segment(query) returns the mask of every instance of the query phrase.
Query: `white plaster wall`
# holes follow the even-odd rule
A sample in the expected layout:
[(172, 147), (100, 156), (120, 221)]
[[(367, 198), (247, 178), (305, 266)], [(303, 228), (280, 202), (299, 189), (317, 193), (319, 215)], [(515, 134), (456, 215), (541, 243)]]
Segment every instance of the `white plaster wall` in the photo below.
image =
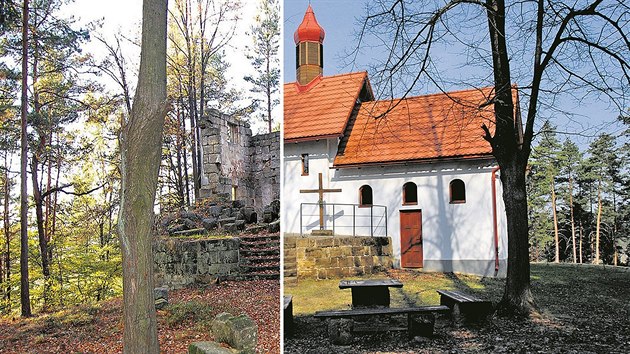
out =
[[(284, 233), (300, 233), (300, 202), (317, 202), (318, 194), (300, 194), (299, 189), (317, 189), (317, 174), (323, 172), (324, 188), (342, 188), (342, 193), (326, 193), (324, 199), (328, 203), (359, 204), (359, 188), (365, 184), (372, 186), (374, 204), (387, 206), (387, 234), (392, 237), (394, 254), (399, 263), (400, 257), (400, 210), (417, 209), (422, 210), (422, 227), (424, 260), (493, 260), (495, 256), (493, 226), (491, 181), (492, 161), (465, 161), (436, 164), (417, 164), (338, 169), (330, 169), (336, 150), (336, 139), (285, 145), (283, 204)], [(335, 235), (352, 235), (353, 212), (357, 226), (353, 232), (358, 235), (369, 235), (369, 208), (336, 207), (334, 217), (331, 209), (327, 208), (326, 228), (330, 229), (335, 218)], [(507, 237), (505, 217), (500, 180), (497, 179), (497, 199), (499, 234), (499, 259), (507, 259)], [(449, 204), (449, 183), (454, 179), (461, 179), (466, 185), (466, 204)], [(418, 186), (418, 205), (402, 206), (402, 186), (410, 180)], [(311, 230), (319, 228), (317, 206), (304, 208), (305, 220), (302, 230), (305, 234), (310, 234)], [(383, 236), (385, 228), (385, 221), (379, 209), (375, 208), (372, 220), (376, 235)], [(300, 156), (304, 153), (309, 153), (310, 165), (309, 176), (301, 176), (301, 165)]]

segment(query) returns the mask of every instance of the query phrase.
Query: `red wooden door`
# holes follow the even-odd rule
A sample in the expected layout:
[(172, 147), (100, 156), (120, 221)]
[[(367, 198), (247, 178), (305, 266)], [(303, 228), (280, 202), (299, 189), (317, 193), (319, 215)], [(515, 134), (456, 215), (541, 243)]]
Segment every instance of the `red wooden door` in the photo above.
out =
[(421, 221), (422, 219), (421, 210), (400, 210), (401, 246), (401, 266), (411, 268), (419, 268), (423, 267), (422, 229)]

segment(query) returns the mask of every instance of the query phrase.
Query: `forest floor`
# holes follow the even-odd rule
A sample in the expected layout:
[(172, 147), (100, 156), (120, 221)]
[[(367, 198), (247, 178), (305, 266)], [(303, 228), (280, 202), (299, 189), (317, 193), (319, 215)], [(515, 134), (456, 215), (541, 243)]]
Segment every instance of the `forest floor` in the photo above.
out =
[[(447, 315), (437, 318), (434, 337), (409, 340), (405, 331), (394, 331), (365, 334), (354, 334), (352, 346), (339, 346), (329, 344), (325, 322), (312, 317), (314, 311), (349, 308), (351, 301), (350, 290), (338, 290), (338, 280), (300, 280), (296, 286), (285, 286), (285, 294), (292, 294), (295, 318), (294, 335), (285, 339), (284, 353), (470, 353), (630, 353), (630, 270), (626, 268), (562, 264), (532, 264), (531, 278), (533, 294), (541, 313), (528, 320), (497, 316), (492, 316), (484, 323), (453, 327)], [(492, 301), (495, 305), (502, 297), (504, 280), (445, 273), (426, 273), (403, 270), (393, 270), (385, 274), (375, 276), (371, 278), (395, 277), (404, 283), (404, 288), (390, 290), (392, 306), (440, 304), (437, 289), (457, 289)]]
[[(188, 345), (193, 342), (212, 340), (211, 323), (215, 315), (221, 312), (227, 312), (237, 315), (245, 313), (257, 322), (258, 328), (258, 340), (257, 353), (279, 353), (280, 336), (279, 303), (280, 289), (278, 280), (259, 280), (255, 281), (228, 281), (208, 287), (191, 288), (169, 291), (169, 306), (157, 312), (159, 341), (162, 353), (186, 353)], [(122, 298), (117, 298), (91, 306), (80, 306), (69, 308), (64, 311), (40, 315), (29, 319), (14, 319), (0, 318), (0, 353), (121, 353), (123, 328), (122, 315)]]

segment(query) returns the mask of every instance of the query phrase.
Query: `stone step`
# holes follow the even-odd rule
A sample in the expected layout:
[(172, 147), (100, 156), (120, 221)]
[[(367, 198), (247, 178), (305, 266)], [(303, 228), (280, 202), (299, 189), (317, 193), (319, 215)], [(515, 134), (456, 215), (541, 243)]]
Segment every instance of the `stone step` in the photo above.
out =
[(253, 280), (274, 279), (280, 279), (280, 273), (278, 272), (258, 272), (254, 273), (250, 273), (242, 274), (238, 276), (239, 280)]
[(181, 237), (197, 235), (205, 235), (209, 232), (204, 228), (196, 228), (198, 229), (194, 229), (179, 231), (174, 232), (170, 235), (173, 237)]
[(297, 285), (298, 281), (298, 280), (297, 276), (287, 276), (285, 273), (284, 280), (284, 284), (287, 285)]
[(297, 277), (297, 269), (293, 268), (294, 269), (287, 269), (285, 268), (283, 272), (286, 280), (287, 277)]
[(287, 262), (287, 261), (285, 258), (283, 265), (285, 270), (294, 269), (296, 269), (296, 263), (294, 262)]
[(244, 249), (240, 249), (241, 256), (248, 257), (246, 256), (253, 255), (261, 256), (264, 255), (278, 255), (279, 257), (280, 251), (279, 247), (270, 247), (268, 248)]
[(274, 262), (280, 262), (280, 258), (279, 255), (269, 255), (257, 256), (247, 255), (240, 258), (246, 263), (253, 264), (257, 263)]
[(275, 271), (277, 272), (280, 268), (279, 262), (274, 264), (256, 265), (240, 265), (241, 268), (245, 270), (246, 273), (250, 273), (254, 272), (255, 273), (265, 271)]
[(276, 234), (265, 234), (261, 235), (240, 235), (239, 238), (243, 241), (249, 242), (256, 241), (269, 241), (280, 242), (280, 236)]
[(255, 248), (266, 248), (279, 246), (280, 244), (279, 240), (271, 240), (249, 241), (243, 241), (241, 240), (240, 244), (240, 248), (242, 249), (246, 248), (250, 249)]

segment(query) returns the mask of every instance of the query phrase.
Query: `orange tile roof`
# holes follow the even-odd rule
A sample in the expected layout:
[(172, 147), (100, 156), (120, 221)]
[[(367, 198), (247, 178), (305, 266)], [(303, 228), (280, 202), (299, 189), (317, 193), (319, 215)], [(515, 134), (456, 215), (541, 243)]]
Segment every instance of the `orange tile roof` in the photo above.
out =
[[(493, 118), (494, 114), (492, 104), (479, 108), (493, 95), (493, 88), (483, 88), (407, 98), (402, 100), (366, 102), (362, 104), (357, 114), (351, 118), (346, 135), (340, 143), (339, 150), (334, 162), (334, 166), (349, 166), (363, 164), (374, 164), (432, 160), (437, 159), (486, 157), (491, 156), (491, 146), (482, 137), (484, 133), (481, 127), (484, 122), (494, 132)], [(401, 102), (383, 117), (377, 117), (397, 102)], [(515, 103), (518, 103), (515, 89)]]
[(345, 129), (346, 125), (364, 84), (369, 85), (367, 78), (367, 71), (347, 74), (315, 78), (309, 85), (301, 86), (294, 82), (284, 84), (284, 136), (285, 142), (308, 140), (326, 137), (341, 136)]

